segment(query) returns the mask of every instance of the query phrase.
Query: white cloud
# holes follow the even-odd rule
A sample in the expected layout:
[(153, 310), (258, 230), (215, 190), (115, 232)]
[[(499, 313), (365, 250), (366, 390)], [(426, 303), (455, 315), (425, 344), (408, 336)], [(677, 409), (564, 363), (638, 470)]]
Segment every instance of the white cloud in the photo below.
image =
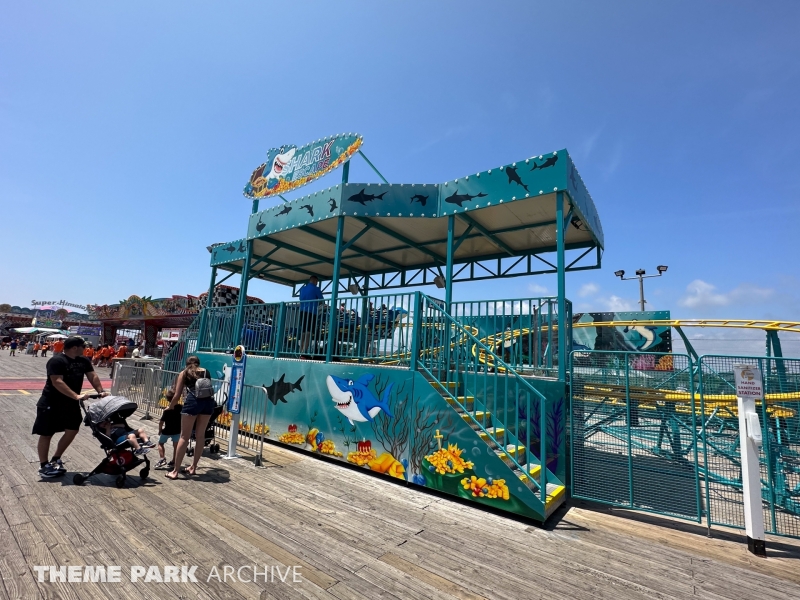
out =
[(769, 298), (775, 293), (773, 289), (759, 288), (751, 284), (742, 284), (727, 293), (720, 293), (715, 286), (702, 280), (698, 279), (691, 282), (686, 288), (687, 294), (679, 300), (679, 305), (689, 308), (708, 308), (726, 306), (733, 304), (756, 304)]
[(536, 284), (528, 284), (528, 291), (534, 294), (545, 295), (550, 295), (549, 291), (546, 287)]
[(578, 292), (578, 297), (584, 297), (591, 296), (595, 294), (600, 290), (599, 286), (593, 283), (589, 283), (582, 285)]
[(600, 299), (600, 303), (604, 306), (605, 310), (609, 312), (618, 312), (638, 310), (632, 302), (612, 294), (611, 297)]

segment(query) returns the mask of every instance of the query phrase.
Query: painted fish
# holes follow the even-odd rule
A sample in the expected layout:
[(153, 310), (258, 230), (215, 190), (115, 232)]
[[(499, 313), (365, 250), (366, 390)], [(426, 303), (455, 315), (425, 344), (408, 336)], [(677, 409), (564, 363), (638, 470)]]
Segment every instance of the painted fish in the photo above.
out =
[(537, 165), (534, 160), (534, 165), (530, 170), (532, 171), (537, 169), (537, 168), (541, 170), (545, 168), (550, 167), (556, 164), (558, 160), (558, 155), (555, 155), (545, 160), (541, 165)]
[(291, 383), (284, 380), (286, 374), (282, 374), (280, 378), (277, 382), (273, 379), (271, 386), (262, 386), (267, 392), (268, 398), (275, 406), (280, 401), (287, 403), (286, 396), (296, 390), (302, 391), (300, 384), (305, 376), (303, 374), (295, 383)]
[(314, 215), (313, 206), (311, 205), (302, 205), (300, 208), (306, 209), (311, 217), (315, 216)]
[(424, 207), (426, 204), (427, 200), (430, 196), (425, 196), (417, 194), (415, 195), (410, 198), (411, 203), (418, 202)]
[(386, 192), (384, 192), (378, 195), (368, 194), (365, 193), (365, 188), (359, 192), (348, 198), (348, 201), (359, 203), (361, 203), (364, 207), (366, 202), (371, 201), (378, 199), (382, 200)]
[(508, 177), (508, 182), (510, 183), (514, 182), (524, 188), (527, 193), (529, 191), (527, 185), (524, 184), (520, 178), (517, 172), (517, 168), (512, 166), (506, 166), (505, 170)]
[(243, 242), (240, 242), (239, 249), (238, 247), (238, 252), (245, 252), (246, 250), (246, 248)]
[(279, 216), (284, 214), (288, 214), (292, 209), (292, 207), (287, 205), (283, 208), (283, 210), (279, 212), (278, 212), (276, 216)]
[(235, 249), (237, 248), (232, 245), (230, 245), (224, 249), (230, 253), (232, 253), (237, 250)]
[(383, 396), (380, 400), (371, 392), (367, 386), (374, 376), (370, 374), (365, 374), (356, 380), (340, 378), (332, 375), (327, 376), (326, 382), (332, 401), (336, 404), (336, 408), (346, 417), (352, 425), (355, 421), (362, 422), (373, 421), (374, 417), (382, 410), (388, 417), (394, 418), (388, 405), (393, 383), (388, 384), (384, 391)]
[(476, 195), (459, 194), (457, 189), (452, 196), (445, 198), (445, 201), (452, 204), (456, 204), (460, 207), (463, 207), (463, 202), (467, 202), (473, 199), (488, 196), (484, 193), (480, 193)]
[(266, 225), (261, 221), (261, 214), (259, 217), (259, 220), (256, 226), (256, 228), (259, 233), (264, 229)]
[(331, 198), (329, 199), (330, 207), (330, 211), (328, 212), (332, 212), (337, 208), (337, 204), (335, 199)]

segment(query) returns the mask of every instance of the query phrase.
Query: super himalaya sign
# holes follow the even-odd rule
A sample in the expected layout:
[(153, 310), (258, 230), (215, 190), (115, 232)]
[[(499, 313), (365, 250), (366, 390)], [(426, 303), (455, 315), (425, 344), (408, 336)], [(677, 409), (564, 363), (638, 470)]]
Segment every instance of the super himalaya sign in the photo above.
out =
[(360, 149), (363, 139), (359, 134), (342, 134), (313, 142), (298, 148), (294, 145), (286, 145), (268, 150), (266, 162), (260, 165), (252, 174), (243, 192), (246, 197), (254, 199), (279, 195), (298, 188), (334, 170), (352, 157)]

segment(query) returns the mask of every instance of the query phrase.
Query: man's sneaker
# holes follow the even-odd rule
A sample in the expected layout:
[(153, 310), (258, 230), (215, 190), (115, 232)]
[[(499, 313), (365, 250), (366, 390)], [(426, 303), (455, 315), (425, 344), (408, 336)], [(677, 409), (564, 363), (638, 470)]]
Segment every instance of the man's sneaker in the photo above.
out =
[(165, 458), (161, 458), (155, 465), (154, 468), (157, 469), (162, 469), (167, 467), (167, 462)]
[(141, 456), (149, 452), (150, 448), (143, 447), (139, 447), (141, 448), (135, 450), (133, 454), (137, 456)]
[(55, 466), (50, 463), (48, 463), (41, 467), (38, 472), (40, 476), (44, 478), (51, 478), (56, 477), (62, 474)]
[(57, 470), (59, 475), (64, 475), (67, 471), (61, 459), (60, 458), (53, 461), (51, 461), (50, 465)]
[(156, 445), (156, 443), (151, 440), (148, 440), (148, 441), (141, 444), (142, 447), (147, 448), (154, 448)]

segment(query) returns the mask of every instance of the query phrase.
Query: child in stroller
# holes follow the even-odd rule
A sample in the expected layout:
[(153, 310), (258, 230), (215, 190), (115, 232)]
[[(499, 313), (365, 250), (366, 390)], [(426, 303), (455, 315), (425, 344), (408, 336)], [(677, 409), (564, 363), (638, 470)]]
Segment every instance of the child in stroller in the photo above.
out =
[[(84, 424), (92, 430), (93, 436), (97, 438), (106, 454), (105, 458), (88, 474), (77, 473), (73, 478), (74, 485), (81, 485), (90, 477), (97, 474), (116, 475), (116, 486), (120, 488), (124, 487), (128, 472), (144, 464), (139, 474), (142, 480), (146, 480), (149, 474), (150, 464), (145, 453), (136, 455), (130, 437), (133, 436), (138, 446), (150, 442), (145, 435), (140, 445), (136, 438), (143, 430), (134, 430), (124, 421), (134, 413), (138, 405), (122, 396), (109, 396), (91, 404), (87, 408), (81, 399), (80, 405), (85, 414)], [(115, 438), (107, 433), (117, 428), (124, 430)], [(88, 398), (97, 399), (96, 394)], [(109, 423), (113, 429), (109, 429)]]
[[(123, 419), (117, 422), (114, 421), (112, 417), (98, 424), (98, 427), (102, 429), (107, 436), (117, 444), (119, 444), (127, 440), (134, 449), (134, 455), (139, 456), (145, 454), (155, 445), (149, 438), (143, 428), (132, 430)], [(142, 439), (142, 444), (139, 444), (137, 438)]]

